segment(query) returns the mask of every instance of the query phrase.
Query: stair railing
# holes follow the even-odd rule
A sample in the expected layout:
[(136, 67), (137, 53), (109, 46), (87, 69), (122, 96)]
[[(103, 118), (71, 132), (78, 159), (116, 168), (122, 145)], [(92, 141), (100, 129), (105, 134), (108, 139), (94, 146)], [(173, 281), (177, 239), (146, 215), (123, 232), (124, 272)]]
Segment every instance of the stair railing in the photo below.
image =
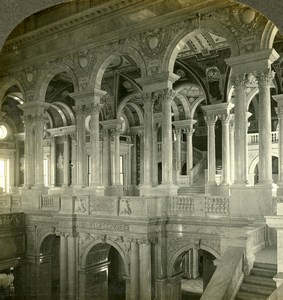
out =
[(199, 300), (209, 300), (213, 299), (222, 300), (227, 300), (234, 299), (237, 293), (244, 278), (243, 268), (244, 262), (244, 253), (245, 249), (240, 247), (231, 247), (229, 246), (226, 250), (223, 256), (222, 256), (217, 264), (217, 267), (202, 296)]

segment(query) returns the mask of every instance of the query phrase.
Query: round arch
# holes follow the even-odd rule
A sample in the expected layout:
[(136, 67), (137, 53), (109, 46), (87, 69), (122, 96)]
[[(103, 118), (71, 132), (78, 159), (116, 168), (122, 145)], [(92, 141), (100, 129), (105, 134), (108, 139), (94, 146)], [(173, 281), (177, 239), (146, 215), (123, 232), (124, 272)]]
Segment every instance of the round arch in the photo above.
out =
[(134, 48), (130, 46), (126, 45), (119, 45), (117, 50), (112, 50), (112, 52), (106, 52), (103, 56), (103, 54), (99, 57), (97, 62), (95, 63), (94, 68), (91, 75), (90, 82), (90, 89), (96, 89), (100, 90), (101, 88), (101, 84), (104, 73), (108, 66), (111, 62), (115, 56), (119, 55), (124, 56), (122, 55), (127, 55), (129, 56), (134, 60), (141, 71), (141, 77), (146, 77), (147, 75), (147, 71), (145, 62), (143, 58), (138, 51)]
[(137, 98), (139, 98), (139, 94), (138, 93), (134, 93), (134, 94), (127, 95), (120, 103), (117, 110), (117, 118), (120, 118), (122, 114), (122, 112), (124, 108), (130, 100)]
[[(253, 158), (253, 159), (250, 163), (248, 167), (248, 173), (250, 174), (254, 173), (255, 168), (259, 161), (259, 155), (257, 155), (257, 156)], [(272, 151), (271, 155), (275, 157), (278, 157), (278, 153), (273, 150)]]
[(270, 21), (268, 21), (264, 29), (261, 39), (260, 46), (260, 50), (268, 49), (272, 49), (274, 40), (276, 35), (278, 31), (278, 28)]
[[(123, 250), (120, 246), (120, 245), (107, 238), (105, 239), (105, 243), (111, 246), (116, 249), (122, 258), (123, 259), (125, 268), (126, 276), (129, 276), (130, 272), (129, 271), (129, 260), (126, 256)], [(82, 255), (81, 260), (80, 266), (83, 268), (85, 268), (87, 256), (91, 249), (95, 246), (99, 244), (104, 243), (104, 241), (98, 240), (94, 240), (89, 244)]]
[(50, 68), (43, 70), (39, 76), (39, 79), (34, 92), (34, 98), (38, 101), (40, 101), (45, 102), (45, 98), (47, 89), (49, 84), (54, 77), (59, 74), (63, 72), (65, 72), (71, 77), (74, 88), (74, 93), (78, 92), (79, 90), (79, 86), (77, 77), (73, 70), (67, 65), (62, 64), (58, 64), (55, 68)]
[(0, 92), (0, 107), (2, 107), (3, 101), (5, 97), (5, 94), (9, 88), (13, 86), (17, 86), (22, 94), (23, 100), (25, 103), (25, 92), (24, 88), (20, 82), (20, 81), (15, 78), (11, 77), (5, 77), (0, 80), (0, 87), (1, 85)]
[[(186, 41), (190, 38), (192, 34), (200, 30), (197, 24), (195, 24), (190, 27), (186, 27), (177, 34), (173, 38), (166, 50), (162, 64), (162, 71), (166, 71), (173, 72), (175, 61), (179, 52), (185, 45)], [(237, 42), (232, 32), (225, 26), (219, 22), (212, 20), (202, 20), (201, 24), (202, 28), (201, 31), (208, 31), (222, 36), (226, 38), (231, 50), (232, 56), (236, 56), (239, 55), (239, 47)]]
[(37, 243), (36, 252), (37, 257), (39, 254), (40, 256), (40, 249), (45, 239), (49, 237), (50, 236), (58, 236), (53, 232), (55, 231), (47, 231), (49, 232), (45, 232), (40, 238)]
[(202, 243), (198, 246), (195, 245), (197, 244), (192, 243), (188, 243), (180, 248), (174, 253), (169, 261), (167, 268), (167, 272), (169, 277), (172, 277), (173, 275), (173, 271), (174, 265), (177, 259), (181, 254), (190, 250), (190, 249), (203, 250), (204, 250), (210, 253), (216, 257), (217, 258), (221, 257), (220, 256), (220, 253), (210, 246)]

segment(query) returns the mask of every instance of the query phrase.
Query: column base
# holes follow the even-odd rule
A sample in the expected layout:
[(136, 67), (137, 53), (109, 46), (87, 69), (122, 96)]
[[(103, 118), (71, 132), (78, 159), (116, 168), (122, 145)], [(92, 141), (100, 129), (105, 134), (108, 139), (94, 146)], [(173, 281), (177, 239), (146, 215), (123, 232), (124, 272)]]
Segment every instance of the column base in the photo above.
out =
[(230, 189), (229, 185), (225, 184), (218, 185), (214, 184), (216, 185), (206, 185), (205, 188), (205, 193), (214, 196), (227, 196), (227, 198), (230, 194)]
[(96, 185), (92, 185), (84, 189), (90, 192), (92, 194), (90, 195), (100, 196), (104, 196), (105, 194), (105, 187), (103, 186)]
[(265, 215), (272, 215), (272, 190), (271, 186), (258, 185), (251, 187), (247, 187), (244, 185), (232, 185), (230, 188), (230, 204), (229, 202), (230, 210), (230, 215), (234, 217), (238, 217), (259, 219), (263, 219)]
[(153, 188), (152, 185), (148, 185), (142, 184), (144, 185), (139, 186), (139, 196), (154, 196), (156, 188)]
[(105, 195), (110, 196), (123, 196), (124, 192), (123, 194), (123, 186), (121, 185), (113, 185), (111, 186), (107, 186), (105, 189)]
[(176, 196), (178, 191), (179, 186), (172, 184), (174, 183), (163, 183), (156, 188), (156, 192), (158, 196)]

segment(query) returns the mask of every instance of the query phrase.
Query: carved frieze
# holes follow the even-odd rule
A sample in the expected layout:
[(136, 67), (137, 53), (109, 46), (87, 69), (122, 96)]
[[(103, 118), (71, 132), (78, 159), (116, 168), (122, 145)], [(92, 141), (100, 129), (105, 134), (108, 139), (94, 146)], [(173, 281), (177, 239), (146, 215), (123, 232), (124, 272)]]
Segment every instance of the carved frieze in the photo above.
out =
[(76, 222), (78, 228), (90, 229), (99, 230), (106, 231), (104, 230), (114, 231), (118, 231), (122, 232), (125, 231), (129, 231), (130, 228), (128, 223), (120, 222), (110, 222), (112, 221), (104, 222), (97, 222), (85, 220), (78, 220), (77, 223)]
[(89, 209), (89, 196), (87, 195), (83, 195), (85, 196), (76, 196), (75, 199), (75, 213), (82, 214), (87, 214)]

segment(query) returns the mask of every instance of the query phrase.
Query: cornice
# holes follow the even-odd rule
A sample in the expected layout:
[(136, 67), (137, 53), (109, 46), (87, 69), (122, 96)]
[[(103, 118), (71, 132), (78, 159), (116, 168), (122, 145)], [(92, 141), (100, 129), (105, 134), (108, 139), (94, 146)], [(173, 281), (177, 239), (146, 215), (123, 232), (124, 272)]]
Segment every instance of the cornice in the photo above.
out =
[(127, 8), (133, 9), (142, 4), (148, 3), (152, 0), (113, 0), (110, 2), (105, 3), (75, 14), (61, 20), (45, 26), (39, 28), (32, 31), (19, 36), (7, 41), (2, 49), (3, 52), (9, 51), (15, 49), (15, 47), (28, 43), (34, 40), (39, 40), (42, 38), (46, 38), (47, 35), (54, 34), (66, 29), (68, 29), (94, 19), (100, 19), (107, 16), (111, 13), (116, 13), (126, 9)]
[[(97, 35), (95, 40), (91, 38), (72, 45), (71, 49), (62, 48), (32, 57), (24, 58), (21, 61), (21, 67), (40, 64), (44, 61), (55, 59), (62, 56), (71, 55), (82, 49), (89, 49), (98, 47), (109, 44), (109, 43), (118, 42), (117, 37), (125, 39), (134, 36), (139, 33), (148, 30), (175, 24), (190, 19), (192, 20), (196, 18), (195, 12), (204, 10), (205, 11), (212, 8), (215, 11), (224, 7), (228, 7), (225, 1), (214, 0), (209, 2), (209, 6), (208, 7), (203, 4), (192, 7), (187, 7), (158, 16), (142, 22), (132, 24), (130, 32), (128, 27), (119, 28), (114, 31)], [(29, 47), (34, 44), (39, 43), (41, 39), (48, 39), (48, 34), (50, 37), (57, 32), (75, 28), (73, 27), (79, 28), (84, 26), (88, 23), (76, 17), (78, 15), (73, 15), (68, 18), (74, 20), (71, 27), (67, 27), (61, 28), (57, 23), (63, 22), (61, 21), (45, 27), (50, 27), (50, 29), (46, 28), (47, 32), (50, 30), (47, 35), (42, 32), (43, 28), (33, 32), (35, 39), (28, 37), (32, 32), (9, 41), (2, 51), (3, 54), (8, 53), (13, 50), (15, 52), (15, 48), (13, 49), (13, 45), (17, 46), (16, 41), (20, 42), (23, 39), (27, 38), (25, 41), (23, 40), (21, 46)], [(135, 7), (133, 4), (126, 10), (121, 9), (115, 15), (136, 10), (137, 6), (151, 5), (163, 2), (165, 0), (160, 0), (152, 2), (149, 0), (127, 0), (127, 2), (136, 2)], [(19, 65), (18, 60), (14, 63), (9, 63), (8, 68), (11, 70), (17, 70)], [(104, 17), (109, 16), (110, 13), (104, 16)], [(92, 20), (91, 18), (86, 21)]]

